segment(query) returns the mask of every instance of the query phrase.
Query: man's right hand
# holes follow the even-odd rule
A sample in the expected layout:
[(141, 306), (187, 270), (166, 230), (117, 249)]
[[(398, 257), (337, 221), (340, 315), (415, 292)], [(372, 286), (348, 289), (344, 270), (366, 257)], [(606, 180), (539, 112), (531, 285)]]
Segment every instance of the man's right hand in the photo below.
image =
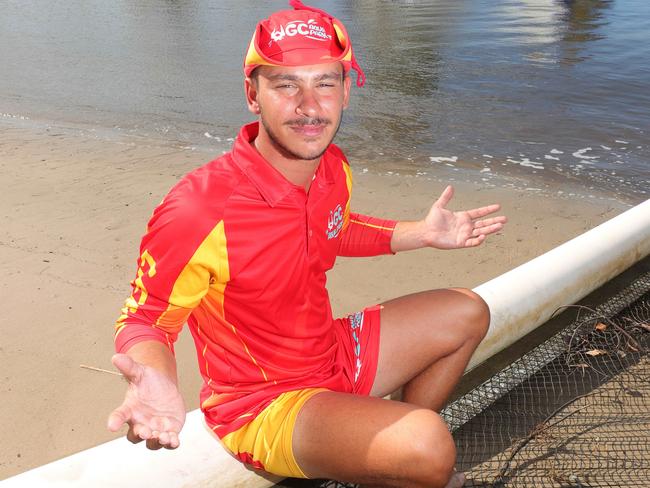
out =
[(154, 368), (135, 361), (127, 354), (115, 354), (112, 358), (112, 363), (123, 375), (129, 384), (124, 402), (109, 415), (107, 426), (109, 431), (116, 432), (126, 423), (130, 426), (126, 438), (133, 443), (138, 443), (145, 439), (147, 448), (155, 450), (164, 447), (170, 449), (174, 449), (180, 445), (178, 436), (185, 420), (185, 406), (181, 395), (176, 384), (162, 372)]

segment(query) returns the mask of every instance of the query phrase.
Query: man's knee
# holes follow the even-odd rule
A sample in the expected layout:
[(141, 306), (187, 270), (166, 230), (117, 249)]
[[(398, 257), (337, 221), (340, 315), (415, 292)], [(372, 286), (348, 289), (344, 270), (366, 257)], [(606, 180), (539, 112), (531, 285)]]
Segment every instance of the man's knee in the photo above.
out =
[(454, 290), (464, 295), (461, 314), (468, 331), (480, 341), (484, 338), (488, 330), (490, 322), (490, 310), (488, 305), (482, 297), (470, 289), (460, 288), (455, 288)]
[(406, 471), (404, 475), (414, 486), (444, 487), (452, 475), (456, 459), (456, 451), (453, 439), (442, 419), (433, 411), (422, 409), (411, 413), (413, 425), (413, 430), (408, 430), (416, 433), (407, 441), (408, 446), (403, 455), (402, 469)]

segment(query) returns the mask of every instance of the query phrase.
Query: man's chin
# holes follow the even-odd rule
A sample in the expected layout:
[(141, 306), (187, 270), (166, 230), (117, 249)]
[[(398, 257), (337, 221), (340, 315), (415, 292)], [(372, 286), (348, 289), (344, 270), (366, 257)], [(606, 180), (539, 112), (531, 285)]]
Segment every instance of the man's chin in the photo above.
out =
[(316, 151), (306, 152), (290, 151), (293, 156), (297, 159), (308, 161), (312, 161), (320, 158), (324, 153), (329, 145), (324, 148)]
[(331, 143), (333, 138), (320, 137), (318, 138), (301, 138), (302, 145), (299, 138), (294, 138), (293, 143), (284, 145), (283, 146), (286, 152), (296, 159), (310, 161), (315, 160), (321, 157), (327, 149)]

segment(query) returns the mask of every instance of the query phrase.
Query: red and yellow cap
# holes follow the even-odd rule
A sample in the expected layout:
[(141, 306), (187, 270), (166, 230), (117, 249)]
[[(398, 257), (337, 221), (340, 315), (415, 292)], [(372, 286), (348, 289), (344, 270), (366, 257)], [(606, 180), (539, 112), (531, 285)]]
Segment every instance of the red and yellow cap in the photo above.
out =
[(244, 72), (247, 77), (260, 65), (277, 66), (298, 66), (341, 61), (346, 73), (353, 69), (357, 72), (357, 86), (362, 86), (365, 82), (365, 75), (357, 62), (346, 30), (342, 22), (322, 10), (302, 4), (301, 0), (290, 0), (289, 4), (295, 9), (275, 12), (270, 17), (259, 22), (251, 40), (244, 62)]

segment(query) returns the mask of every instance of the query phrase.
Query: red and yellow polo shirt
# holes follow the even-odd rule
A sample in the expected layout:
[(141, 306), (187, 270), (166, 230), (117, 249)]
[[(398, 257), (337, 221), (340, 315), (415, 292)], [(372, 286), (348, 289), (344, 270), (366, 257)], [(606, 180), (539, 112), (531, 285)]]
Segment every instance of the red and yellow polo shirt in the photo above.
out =
[(115, 327), (116, 351), (125, 352), (138, 341), (159, 340), (171, 348), (186, 321), (195, 341), (200, 371), (204, 380), (200, 403), (209, 425), (221, 437), (245, 424), (282, 392), (310, 387), (323, 387), (344, 392), (350, 383), (338, 362), (331, 309), (326, 284), (326, 273), (333, 265), (337, 255), (366, 256), (388, 253), (395, 222), (350, 213), (351, 171), (342, 151), (333, 144), (324, 153), (309, 192), (289, 182), (258, 153), (251, 143), (258, 134), (257, 122), (242, 127), (231, 152), (186, 175), (169, 193), (154, 211), (141, 244), (136, 278), (132, 282), (132, 292)]

